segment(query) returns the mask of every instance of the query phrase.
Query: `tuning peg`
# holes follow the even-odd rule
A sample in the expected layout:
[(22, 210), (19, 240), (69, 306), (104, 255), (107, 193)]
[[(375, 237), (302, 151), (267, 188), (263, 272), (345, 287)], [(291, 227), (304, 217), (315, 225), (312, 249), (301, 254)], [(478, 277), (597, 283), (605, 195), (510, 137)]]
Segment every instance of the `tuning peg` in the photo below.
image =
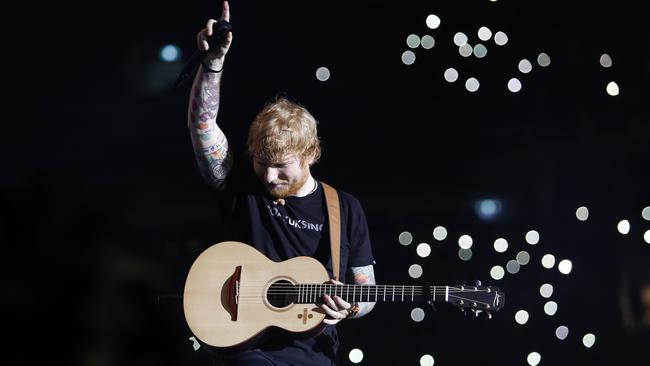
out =
[(482, 312), (482, 310), (478, 310), (475, 309), (471, 311), (473, 312), (475, 317), (478, 318), (479, 316)]
[(481, 281), (479, 280), (474, 280), (472, 284), (472, 285), (476, 287), (480, 287), (481, 285)]

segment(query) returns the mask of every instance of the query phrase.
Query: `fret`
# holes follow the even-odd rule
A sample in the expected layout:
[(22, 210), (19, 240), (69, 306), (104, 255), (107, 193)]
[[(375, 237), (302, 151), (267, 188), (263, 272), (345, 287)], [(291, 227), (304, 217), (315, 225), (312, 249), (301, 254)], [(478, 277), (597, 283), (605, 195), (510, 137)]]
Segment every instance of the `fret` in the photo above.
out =
[(411, 291), (411, 293), (412, 297), (411, 295), (411, 300), (413, 303), (414, 299), (414, 293), (415, 287), (412, 286)]
[(384, 287), (384, 292), (383, 297), (384, 303), (386, 300), (386, 286), (382, 286)]
[(378, 292), (379, 288), (376, 284), (375, 286), (375, 303), (378, 299)]
[(401, 290), (402, 294), (401, 292), (402, 297), (402, 301), (404, 301), (404, 287), (406, 286), (402, 285), (402, 292)]
[(392, 297), (392, 301), (394, 302), (395, 294), (395, 285), (393, 285)]

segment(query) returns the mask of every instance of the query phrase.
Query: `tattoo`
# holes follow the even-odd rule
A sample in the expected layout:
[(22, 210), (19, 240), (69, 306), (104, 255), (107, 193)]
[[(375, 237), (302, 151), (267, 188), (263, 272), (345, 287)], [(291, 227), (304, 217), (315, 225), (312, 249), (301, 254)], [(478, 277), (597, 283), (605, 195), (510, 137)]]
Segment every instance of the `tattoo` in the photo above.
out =
[[(374, 285), (376, 284), (373, 265), (366, 265), (368, 266), (354, 267), (350, 267), (353, 275), (353, 280), (355, 284), (366, 285)], [(374, 302), (359, 302), (360, 311), (353, 318), (358, 318), (363, 316), (369, 313), (374, 307), (376, 303)]]

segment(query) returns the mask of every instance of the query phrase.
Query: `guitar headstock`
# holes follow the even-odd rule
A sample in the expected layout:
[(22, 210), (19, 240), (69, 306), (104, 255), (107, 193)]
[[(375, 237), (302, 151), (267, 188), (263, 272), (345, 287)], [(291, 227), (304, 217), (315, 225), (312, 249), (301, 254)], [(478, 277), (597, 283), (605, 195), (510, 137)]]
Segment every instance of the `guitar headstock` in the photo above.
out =
[(481, 312), (485, 312), (490, 318), (492, 313), (500, 310), (505, 305), (505, 294), (498, 287), (486, 286), (481, 286), (478, 280), (476, 286), (458, 285), (449, 287), (447, 302), (454, 306), (459, 308), (464, 311), (471, 310), (477, 317)]

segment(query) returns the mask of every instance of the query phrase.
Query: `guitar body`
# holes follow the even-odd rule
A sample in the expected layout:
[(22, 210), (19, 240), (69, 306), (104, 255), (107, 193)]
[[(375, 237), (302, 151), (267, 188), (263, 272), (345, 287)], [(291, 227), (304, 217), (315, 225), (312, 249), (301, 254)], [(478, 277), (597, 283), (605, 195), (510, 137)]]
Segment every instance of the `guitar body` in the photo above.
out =
[(184, 313), (188, 326), (196, 337), (203, 342), (214, 347), (224, 348), (236, 346), (253, 339), (270, 326), (276, 326), (291, 332), (305, 332), (317, 328), (325, 317), (324, 312), (315, 304), (298, 304), (273, 293), (280, 293), (284, 287), (301, 283), (323, 283), (329, 279), (328, 273), (321, 263), (311, 257), (297, 257), (281, 262), (273, 262), (251, 246), (238, 242), (230, 241), (213, 245), (200, 254), (191, 267), (186, 280), (183, 298)]

